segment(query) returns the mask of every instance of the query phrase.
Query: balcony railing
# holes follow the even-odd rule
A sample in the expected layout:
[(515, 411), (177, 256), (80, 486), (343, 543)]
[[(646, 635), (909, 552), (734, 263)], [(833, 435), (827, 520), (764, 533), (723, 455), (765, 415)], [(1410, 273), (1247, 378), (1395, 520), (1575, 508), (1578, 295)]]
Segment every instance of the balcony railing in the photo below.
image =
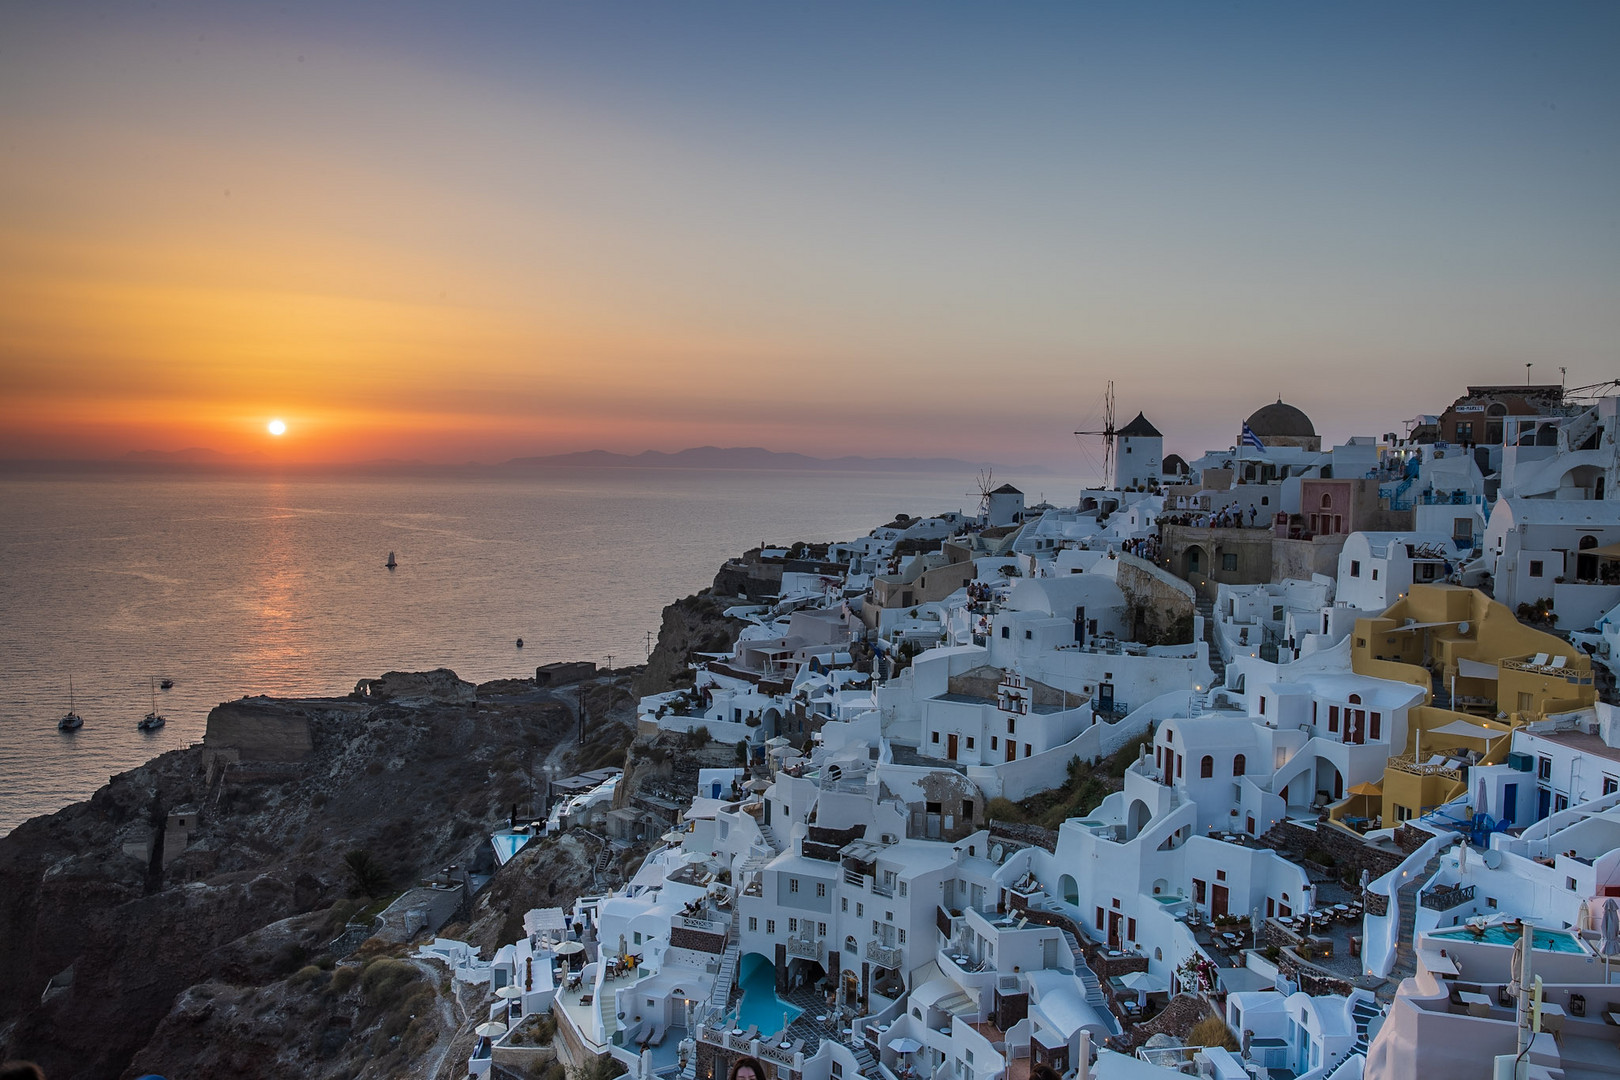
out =
[(874, 895), (886, 898), (893, 898), (894, 892), (892, 887), (882, 884), (878, 879), (874, 878), (872, 883), (871, 890)]
[(1445, 911), (1473, 900), (1476, 885), (1439, 887), (1423, 893), (1420, 898), (1421, 905), (1426, 908), (1438, 911)]
[(1388, 767), (1408, 774), (1423, 777), (1437, 776), (1459, 781), (1464, 778), (1460, 769), (1443, 764), (1433, 764), (1426, 762), (1417, 762), (1411, 754), (1389, 758)]
[(786, 943), (787, 956), (819, 961), (825, 951), (825, 940), (821, 938), (807, 938), (790, 936)]
[(874, 941), (867, 944), (865, 950), (866, 958), (881, 967), (892, 969), (898, 969), (902, 959), (902, 950), (897, 947), (886, 947)]

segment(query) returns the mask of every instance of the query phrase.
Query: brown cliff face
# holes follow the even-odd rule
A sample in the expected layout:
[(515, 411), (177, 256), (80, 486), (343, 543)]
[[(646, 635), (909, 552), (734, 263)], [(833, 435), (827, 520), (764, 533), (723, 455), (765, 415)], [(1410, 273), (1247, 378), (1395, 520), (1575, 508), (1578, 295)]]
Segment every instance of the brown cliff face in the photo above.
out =
[[(0, 1056), (36, 1059), (53, 1079), (119, 1077), (143, 1047), (142, 1064), (163, 1073), (164, 1050), (147, 1042), (181, 996), (197, 983), (218, 982), (233, 987), (267, 985), (306, 964), (333, 935), (324, 910), (347, 896), (352, 878), (343, 857), (356, 848), (370, 853), (399, 887), (454, 860), (534, 794), (534, 769), (572, 728), (567, 712), (545, 693), (521, 684), (468, 702), (260, 701), (256, 708), (304, 714), (311, 748), (302, 761), (230, 761), (201, 746), (169, 753), (115, 778), (88, 801), (24, 824), (0, 841), (0, 1006)], [(168, 810), (188, 803), (199, 807), (199, 821), (185, 849), (155, 875), (145, 843)], [(290, 926), (270, 949), (253, 936), (271, 924)]]
[(679, 685), (691, 685), (690, 666), (700, 652), (727, 652), (735, 644), (744, 625), (740, 620), (726, 618), (723, 613), (726, 608), (747, 601), (715, 597), (706, 591), (683, 599), (664, 608), (656, 646), (646, 666), (634, 681), (635, 694), (643, 696), (667, 692)]

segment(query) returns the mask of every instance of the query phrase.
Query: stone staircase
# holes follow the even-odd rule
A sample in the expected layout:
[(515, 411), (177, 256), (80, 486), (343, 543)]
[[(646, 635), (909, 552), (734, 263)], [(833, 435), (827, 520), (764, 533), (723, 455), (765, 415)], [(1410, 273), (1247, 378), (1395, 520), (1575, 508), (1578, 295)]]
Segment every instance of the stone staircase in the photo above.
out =
[(1440, 863), (1440, 852), (1425, 864), (1423, 869), (1399, 887), (1396, 898), (1399, 908), (1399, 916), (1396, 946), (1396, 958), (1387, 978), (1391, 991), (1403, 979), (1416, 973), (1416, 961), (1413, 939), (1419, 891), (1437, 870)]
[(767, 825), (761, 824), (759, 827), (760, 834), (765, 843), (770, 847), (773, 852), (780, 854), (783, 849), (783, 845), (778, 839), (772, 827)]
[(1100, 980), (1087, 962), (1079, 942), (1071, 931), (1062, 929), (1063, 937), (1073, 956), (1074, 974), (1084, 988), (1086, 1002), (1094, 1008), (1099, 1016), (1103, 1018), (1111, 1025), (1113, 1034), (1120, 1034), (1120, 1028), (1109, 1007), (1106, 995), (1102, 988)]
[(1381, 1015), (1380, 1010), (1371, 1002), (1363, 998), (1358, 998), (1352, 1002), (1352, 1012), (1357, 1040), (1354, 1047), (1355, 1052), (1365, 1055), (1370, 1044), (1369, 1026), (1372, 1020)]
[(864, 1039), (857, 1038), (852, 1040), (849, 1048), (856, 1060), (859, 1075), (870, 1080), (877, 1080), (881, 1075), (878, 1069), (877, 1064), (868, 1051)]
[(1201, 595), (1196, 598), (1196, 612), (1204, 621), (1204, 638), (1208, 646), (1209, 664), (1214, 674), (1213, 686), (1224, 685), (1226, 663), (1219, 650), (1215, 628), (1214, 607), (1214, 600)]

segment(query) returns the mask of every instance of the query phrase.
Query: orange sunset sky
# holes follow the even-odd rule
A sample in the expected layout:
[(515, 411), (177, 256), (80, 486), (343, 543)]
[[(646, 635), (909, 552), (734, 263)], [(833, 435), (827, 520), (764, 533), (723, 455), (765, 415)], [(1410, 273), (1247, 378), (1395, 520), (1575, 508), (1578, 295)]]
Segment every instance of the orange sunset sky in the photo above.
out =
[(1122, 421), (1143, 408), (1182, 453), (1230, 443), (1244, 414), (1279, 395), (1307, 410), (1328, 440), (1394, 430), (1415, 412), (1440, 410), (1470, 382), (1541, 380), (1591, 383), (1620, 373), (1620, 8), (1610, 5), (812, 5), (128, 5), (65, 3), (0, 8), (0, 458), (95, 458), (196, 446), (294, 461), (503, 459), (524, 454), (750, 444), (814, 454), (937, 455), (1069, 466), (1107, 380), (1116, 380)]

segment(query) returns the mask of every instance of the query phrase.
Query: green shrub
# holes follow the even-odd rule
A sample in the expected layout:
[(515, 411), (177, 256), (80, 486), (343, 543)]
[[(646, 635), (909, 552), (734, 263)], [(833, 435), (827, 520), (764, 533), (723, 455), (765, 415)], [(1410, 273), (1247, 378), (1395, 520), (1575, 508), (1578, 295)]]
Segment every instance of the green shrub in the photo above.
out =
[(416, 966), (406, 961), (385, 957), (378, 957), (366, 964), (360, 976), (360, 987), (368, 1003), (383, 1008), (390, 1008), (397, 1004), (407, 993), (412, 983), (422, 980), (422, 974)]
[(1223, 1047), (1229, 1050), (1239, 1050), (1239, 1045), (1222, 1018), (1211, 1012), (1198, 1022), (1190, 1031), (1186, 1041), (1188, 1046)]
[(344, 994), (352, 988), (360, 976), (359, 968), (353, 965), (344, 965), (339, 967), (334, 971), (328, 988), (335, 994)]

